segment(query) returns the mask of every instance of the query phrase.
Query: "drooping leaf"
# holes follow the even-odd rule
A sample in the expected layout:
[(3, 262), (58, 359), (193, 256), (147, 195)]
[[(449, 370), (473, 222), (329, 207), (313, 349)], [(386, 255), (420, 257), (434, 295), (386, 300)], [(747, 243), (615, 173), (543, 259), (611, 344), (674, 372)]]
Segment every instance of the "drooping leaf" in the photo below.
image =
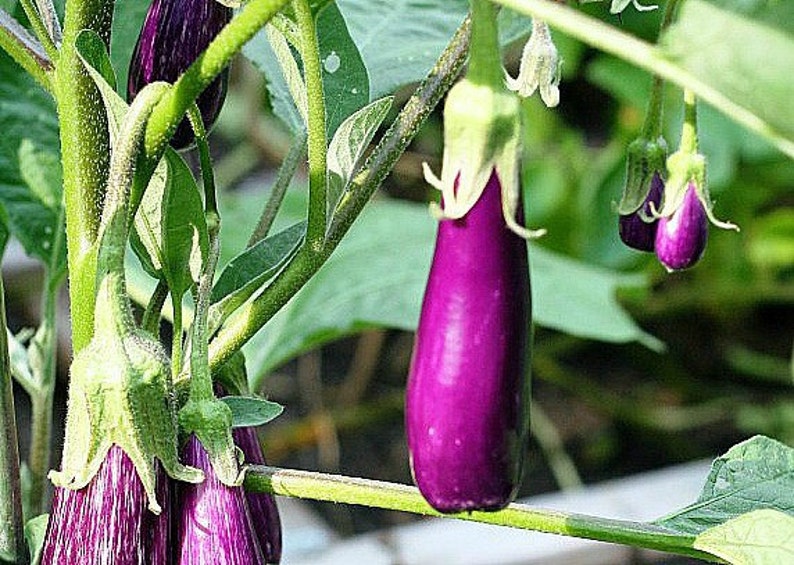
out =
[(660, 519), (656, 523), (672, 530), (693, 535), (699, 535), (736, 517), (760, 509), (773, 509), (790, 514), (794, 509), (794, 449), (765, 436), (756, 436), (733, 447), (712, 463), (712, 467), (700, 497), (692, 505)]
[[(4, 53), (0, 53), (0, 151), (0, 203), (4, 223), (12, 235), (19, 239), (28, 254), (52, 265), (52, 253), (58, 252), (54, 267), (61, 268), (65, 263), (65, 245), (56, 245), (56, 240), (63, 241), (62, 226), (60, 221), (61, 211), (60, 186), (55, 186), (60, 177), (58, 126), (54, 105), (48, 95), (37, 85)], [(20, 157), (26, 160), (24, 175)]]
[(734, 565), (777, 565), (794, 562), (794, 517), (777, 510), (762, 509), (745, 513), (722, 524), (704, 531), (695, 539), (694, 547), (712, 554)]
[(385, 118), (392, 104), (392, 97), (386, 97), (375, 101), (350, 115), (338, 128), (329, 145), (327, 159), (328, 175), (327, 198), (329, 223), (340, 197), (350, 181), (355, 168), (380, 125)]
[(154, 174), (144, 195), (135, 218), (135, 235), (132, 239), (133, 247), (144, 265), (149, 268), (152, 275), (165, 280), (174, 296), (181, 297), (197, 279), (208, 248), (207, 229), (199, 190), (192, 173), (187, 165), (177, 152), (169, 148)]
[(278, 417), (283, 412), (283, 406), (277, 403), (266, 400), (262, 398), (245, 396), (226, 396), (219, 399), (231, 408), (232, 416), (232, 427), (245, 427), (258, 426), (266, 423)]
[(30, 556), (30, 563), (39, 563), (41, 558), (49, 516), (49, 514), (41, 514), (27, 521), (24, 526), (24, 533)]

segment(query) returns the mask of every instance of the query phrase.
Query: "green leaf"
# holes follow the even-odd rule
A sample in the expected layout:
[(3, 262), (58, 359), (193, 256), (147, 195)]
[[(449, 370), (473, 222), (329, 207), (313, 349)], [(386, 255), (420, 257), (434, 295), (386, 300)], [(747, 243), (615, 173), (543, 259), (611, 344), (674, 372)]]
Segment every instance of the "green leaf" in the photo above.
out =
[[(794, 81), (787, 79), (794, 64), (794, 2), (746, 2), (733, 5), (752, 5), (752, 17), (703, 0), (690, 0), (682, 5), (678, 19), (661, 38), (661, 45), (665, 56), (720, 93), (748, 110), (770, 128), (790, 141), (794, 140)], [(771, 25), (772, 21), (787, 22), (784, 29)]]
[(675, 513), (660, 519), (656, 523), (676, 531), (697, 535), (726, 522), (737, 516), (759, 509), (774, 509), (789, 513), (794, 509), (794, 449), (764, 436), (756, 436), (735, 446), (714, 461), (702, 493), (695, 503)]
[(391, 107), (393, 98), (386, 97), (373, 102), (350, 115), (338, 128), (329, 145), (327, 160), (328, 174), (328, 187), (327, 194), (329, 223), (341, 195), (347, 187), (356, 166)]
[[(9, 232), (19, 240), (28, 254), (52, 265), (53, 249), (58, 252), (55, 268), (65, 265), (65, 245), (55, 245), (57, 239), (63, 242), (61, 216), (60, 186), (51, 185), (60, 178), (60, 162), (55, 158), (59, 153), (58, 126), (56, 112), (51, 99), (4, 52), (0, 53), (0, 152), (0, 215)], [(24, 175), (20, 157), (26, 159)]]
[(49, 514), (41, 514), (27, 521), (24, 527), (24, 533), (30, 555), (30, 562), (35, 565), (40, 563), (41, 555), (43, 549)]
[(213, 287), (211, 299), (213, 304), (236, 294), (246, 294), (246, 299), (258, 288), (269, 279), (282, 267), (286, 260), (294, 254), (303, 238), (306, 227), (305, 222), (298, 222), (292, 226), (259, 242), (241, 253), (227, 264)]
[(283, 412), (283, 406), (274, 402), (269, 401), (262, 398), (245, 396), (226, 396), (219, 399), (227, 405), (228, 405), (232, 412), (232, 427), (249, 427), (262, 425), (278, 417)]
[(743, 514), (720, 525), (709, 529), (698, 535), (694, 542), (694, 548), (710, 553), (734, 565), (778, 565), (794, 562), (794, 517), (776, 510), (762, 509)]
[[(370, 204), (326, 264), (245, 348), (254, 391), (263, 375), (302, 352), (343, 336), (377, 326), (411, 330), (416, 328), (434, 245), (436, 225), (425, 206), (383, 199)], [(642, 286), (643, 278), (627, 276), (581, 264), (534, 245), (530, 252), (535, 309), (534, 318), (538, 324), (594, 339), (619, 342), (637, 340), (654, 345), (654, 339), (642, 332), (616, 302), (613, 291), (620, 286)], [(305, 210), (304, 206), (295, 206), (288, 200), (305, 197), (289, 193), (285, 209)]]
[[(348, 35), (346, 23), (334, 2), (324, 7), (317, 16), (317, 28), (320, 54), (323, 64), (322, 80), (326, 103), (327, 131), (330, 137), (345, 118), (369, 102), (369, 80), (366, 69), (356, 46)], [(243, 52), (267, 77), (274, 112), (294, 131), (305, 127), (302, 108), (305, 88), (299, 68), (283, 35), (269, 26), (266, 31), (261, 31), (246, 45)], [(269, 36), (273, 43), (268, 43)]]
[(144, 265), (154, 277), (165, 279), (174, 297), (180, 297), (196, 282), (208, 248), (208, 238), (202, 200), (192, 172), (177, 152), (169, 148), (154, 174), (144, 195), (135, 218), (135, 235), (132, 239), (133, 247)]

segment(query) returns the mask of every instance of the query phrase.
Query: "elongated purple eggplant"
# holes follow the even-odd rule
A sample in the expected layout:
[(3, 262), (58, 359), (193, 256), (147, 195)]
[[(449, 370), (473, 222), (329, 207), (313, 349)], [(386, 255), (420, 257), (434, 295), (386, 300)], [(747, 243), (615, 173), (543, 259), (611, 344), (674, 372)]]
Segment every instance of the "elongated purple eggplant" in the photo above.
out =
[[(232, 10), (215, 0), (154, 0), (149, 8), (131, 60), (128, 79), (128, 98), (130, 102), (144, 86), (155, 81), (164, 81), (172, 83), (183, 73), (210, 42), (231, 19)], [(197, 102), (207, 129), (214, 123), (222, 107), (226, 94), (228, 75), (228, 68), (206, 88), (199, 97)], [(194, 138), (190, 123), (185, 119), (179, 125), (171, 141), (172, 146), (178, 149), (184, 148), (191, 144)]]
[(619, 216), (619, 236), (625, 245), (641, 251), (653, 252), (655, 247), (655, 240), (657, 231), (658, 219), (653, 217), (654, 211), (660, 209), (663, 193), (664, 183), (658, 171), (653, 174), (650, 185), (650, 189), (641, 208), (629, 214), (623, 214)]
[[(267, 493), (260, 493), (246, 492), (246, 497), (255, 531), (267, 564), (277, 564), (281, 561), (282, 541), (282, 533), (279, 512), (274, 496)], [(245, 463), (257, 465), (267, 465), (254, 427), (246, 427), (233, 429), (233, 435), (236, 445), (241, 449), (245, 456)]]
[(266, 562), (257, 539), (243, 487), (228, 487), (220, 482), (213, 469), (208, 454), (195, 435), (191, 435), (183, 452), (183, 460), (205, 472), (205, 480), (198, 484), (179, 483), (175, 516), (177, 533), (176, 562), (180, 565), (206, 565), (210, 563), (220, 565), (261, 565)]
[(114, 445), (109, 450), (97, 473), (86, 487), (76, 490), (58, 487), (55, 492), (41, 560), (42, 565), (105, 565), (109, 563), (116, 565), (168, 565), (170, 521), (169, 483), (161, 469), (158, 473), (157, 496), (163, 506), (159, 517), (149, 510), (147, 494), (132, 462), (120, 447)]
[(705, 249), (708, 236), (708, 219), (704, 204), (700, 201), (694, 184), (690, 182), (682, 203), (670, 216), (660, 218), (655, 240), (655, 250), (658, 259), (668, 270), (672, 271), (685, 269), (694, 265), (701, 257)]
[(530, 292), (526, 241), (508, 228), (503, 217), (500, 180), (493, 171), (482, 195), (463, 218), (442, 220), (439, 225), (435, 251), (424, 298), (407, 386), (406, 409), (407, 439), (415, 482), (428, 502), (441, 512), (501, 509), (514, 499), (520, 479), (528, 429), (529, 382), (526, 374), (530, 320)]

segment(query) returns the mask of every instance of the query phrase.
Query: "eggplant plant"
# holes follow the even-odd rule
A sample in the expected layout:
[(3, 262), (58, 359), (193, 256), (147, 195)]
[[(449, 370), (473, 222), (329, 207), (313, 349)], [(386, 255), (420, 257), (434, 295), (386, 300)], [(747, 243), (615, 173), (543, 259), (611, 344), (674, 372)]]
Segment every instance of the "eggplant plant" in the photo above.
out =
[[(532, 145), (536, 130), (568, 113), (563, 57), (589, 45), (653, 76), (642, 132), (628, 148), (624, 190), (608, 241), (653, 253), (668, 271), (688, 270), (704, 255), (709, 226), (739, 229), (716, 219), (706, 174), (708, 120), (697, 121), (700, 100), (757, 134), (788, 159), (794, 156), (793, 86), (787, 78), (794, 55), (794, 8), (787, 4), (667, 0), (660, 8), (615, 0), (608, 11), (659, 23), (659, 38), (652, 42), (623, 31), (608, 13), (548, 0), (486, 0), (389, 3), (358, 0), (155, 0), (149, 5), (111, 0), (38, 0), (0, 1), (0, 252), (12, 236), (45, 267), (41, 325), (33, 332), (9, 332), (0, 289), (0, 561), (12, 563), (279, 563), (284, 549), (276, 496), (293, 496), (449, 517), (655, 549), (717, 562), (772, 563), (792, 554), (794, 457), (790, 448), (763, 436), (741, 443), (716, 460), (699, 501), (668, 516), (642, 523), (538, 509), (516, 504), (533, 435), (529, 408), (533, 323), (591, 339), (657, 342), (641, 330), (611, 296), (603, 298), (604, 268), (552, 252), (538, 239), (548, 231), (524, 227), (539, 207), (532, 166), (555, 161)], [(282, 407), (264, 397), (261, 375), (320, 343), (375, 325), (417, 330), (405, 391), (406, 466), (417, 486), (268, 466), (256, 429), (280, 415)], [(244, 121), (234, 80), (261, 71), (268, 87), (267, 105), (289, 133), (289, 147), (247, 242), (238, 237), (244, 225), (227, 218), (231, 171), (253, 168), (249, 158), (215, 164), (225, 147), (209, 135), (216, 121), (228, 130), (259, 129), (261, 95)], [(425, 207), (372, 198), (443, 100), (443, 150), (440, 178), (425, 164), (425, 180), (441, 194)], [(50, 454), (56, 383), (58, 291), (68, 281), (72, 348), (65, 429), (59, 463)], [(681, 132), (677, 150), (668, 156), (664, 129), (665, 86), (683, 94), (684, 113), (668, 112)], [(30, 449), (19, 450), (12, 378), (31, 400)], [(609, 213), (608, 198), (589, 198), (588, 223)], [(763, 65), (749, 64), (748, 54), (757, 44), (777, 55)], [(505, 47), (525, 39), (516, 79)], [(583, 178), (602, 176), (603, 163), (577, 163)], [(237, 57), (249, 59), (237, 78), (232, 65)], [(703, 32), (717, 27), (720, 41)]]

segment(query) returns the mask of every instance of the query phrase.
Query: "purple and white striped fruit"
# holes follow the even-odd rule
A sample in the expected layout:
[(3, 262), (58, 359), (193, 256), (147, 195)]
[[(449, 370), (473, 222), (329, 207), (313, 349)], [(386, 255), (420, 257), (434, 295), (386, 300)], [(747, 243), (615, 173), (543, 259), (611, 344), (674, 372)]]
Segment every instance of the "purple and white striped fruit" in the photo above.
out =
[[(215, 0), (153, 0), (148, 11), (131, 60), (128, 79), (128, 98), (130, 102), (144, 86), (155, 81), (174, 82), (206, 48), (212, 40), (231, 19), (232, 10)], [(228, 75), (228, 68), (202, 92), (197, 101), (205, 126), (208, 130), (215, 121), (222, 107), (226, 94)], [(184, 118), (170, 142), (177, 149), (185, 148), (192, 143), (194, 136), (188, 120)]]
[[(279, 512), (274, 496), (268, 493), (245, 492), (254, 529), (266, 562), (270, 564), (280, 563), (282, 547), (282, 533)], [(235, 428), (233, 434), (235, 444), (240, 448), (244, 455), (246, 464), (261, 465), (267, 464), (260, 445), (255, 428), (251, 427)]]
[(208, 454), (195, 435), (191, 434), (183, 451), (183, 461), (204, 471), (205, 480), (198, 484), (179, 483), (175, 517), (176, 525), (176, 564), (181, 565), (205, 565), (210, 563), (220, 565), (261, 565), (266, 562), (257, 538), (243, 487), (225, 486), (215, 474)]
[(120, 447), (114, 445), (110, 449), (96, 474), (88, 485), (78, 490), (56, 488), (46, 534), (41, 563), (45, 565), (104, 565), (110, 563), (117, 565), (169, 565), (169, 542), (170, 520), (169, 485), (164, 473), (160, 469), (157, 479), (157, 496), (163, 508), (159, 516), (147, 509), (148, 497), (133, 463)]
[(708, 236), (708, 217), (704, 206), (698, 196), (694, 183), (690, 183), (687, 190), (682, 203), (670, 216), (660, 217), (655, 240), (655, 250), (658, 260), (670, 271), (674, 271), (689, 268), (699, 260), (705, 249)]
[(416, 484), (429, 503), (441, 512), (501, 509), (513, 500), (519, 483), (528, 430), (529, 379), (527, 374), (529, 349), (530, 295), (526, 241), (507, 227), (503, 215), (500, 180), (493, 171), (483, 192), (472, 208), (461, 218), (440, 220), (435, 251), (424, 298), (407, 385), (406, 408), (406, 430), (412, 470)]
[(657, 230), (658, 219), (652, 214), (660, 208), (663, 195), (664, 183), (659, 172), (654, 172), (646, 199), (638, 210), (628, 214), (620, 214), (619, 219), (619, 235), (624, 244), (632, 248), (642, 251), (653, 252)]

